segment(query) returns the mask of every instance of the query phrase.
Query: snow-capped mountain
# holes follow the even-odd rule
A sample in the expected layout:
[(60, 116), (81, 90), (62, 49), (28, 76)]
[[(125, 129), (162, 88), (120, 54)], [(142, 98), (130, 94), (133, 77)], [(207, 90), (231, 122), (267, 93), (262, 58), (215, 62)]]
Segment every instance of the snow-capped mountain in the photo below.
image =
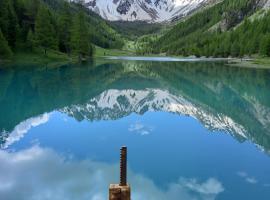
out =
[(131, 21), (138, 20), (142, 20), (150, 22), (158, 22), (169, 21), (173, 19), (185, 16), (199, 8), (208, 4), (209, 3), (213, 3), (219, 0), (85, 0), (85, 6), (92, 10), (104, 18), (108, 20), (114, 21), (119, 20)]

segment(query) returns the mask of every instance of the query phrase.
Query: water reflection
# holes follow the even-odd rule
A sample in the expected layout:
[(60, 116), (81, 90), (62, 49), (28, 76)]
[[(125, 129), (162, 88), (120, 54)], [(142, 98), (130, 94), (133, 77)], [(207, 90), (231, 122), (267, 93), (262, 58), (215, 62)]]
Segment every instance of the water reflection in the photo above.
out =
[[(104, 200), (108, 198), (107, 195), (108, 185), (113, 182), (117, 182), (118, 164), (111, 164), (89, 160), (78, 160), (74, 159), (69, 155), (61, 155), (50, 149), (42, 148), (38, 146), (33, 146), (31, 148), (17, 152), (0, 151), (0, 191), (1, 199), (16, 200), (20, 199), (25, 200), (37, 200), (41, 199), (68, 200), (78, 199), (83, 200)], [(189, 178), (179, 177), (178, 182), (169, 183), (165, 189), (160, 188), (150, 179), (129, 169), (129, 181), (132, 185), (132, 199), (137, 200), (143, 199), (152, 200), (179, 199), (191, 200), (195, 199), (208, 200), (214, 199), (225, 190), (223, 184), (215, 178), (211, 177), (205, 180), (200, 181), (195, 178)]]
[(15, 142), (20, 140), (31, 128), (38, 126), (47, 122), (48, 122), (49, 118), (49, 114), (46, 113), (39, 116), (30, 118), (16, 125), (12, 132), (9, 133), (4, 131), (2, 132), (3, 137), (6, 137), (4, 144), (2, 146), (3, 149), (7, 148)]
[(14, 68), (0, 71), (0, 129), (2, 133), (0, 139), (3, 147), (7, 147), (14, 137), (26, 132), (33, 125), (27, 125), (34, 117), (57, 110), (71, 116), (80, 121), (86, 119), (91, 121), (102, 120), (114, 120), (122, 118), (133, 113), (143, 114), (149, 111), (162, 111), (191, 116), (198, 120), (210, 130), (217, 130), (224, 131), (232, 135), (241, 142), (247, 139), (258, 145), (262, 150), (270, 151), (270, 71), (229, 67), (222, 63), (212, 63), (208, 62), (194, 63), (126, 61), (109, 61), (99, 60), (92, 64), (84, 66), (64, 66), (57, 68), (36, 69), (32, 67), (21, 67), (15, 70)]

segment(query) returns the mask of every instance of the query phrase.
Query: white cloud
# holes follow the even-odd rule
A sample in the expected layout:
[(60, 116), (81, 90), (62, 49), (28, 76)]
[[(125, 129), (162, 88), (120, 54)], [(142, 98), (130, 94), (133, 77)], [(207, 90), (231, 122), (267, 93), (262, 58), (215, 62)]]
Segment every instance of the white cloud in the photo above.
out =
[(155, 129), (151, 126), (145, 125), (140, 122), (136, 122), (136, 123), (130, 125), (128, 129), (131, 132), (137, 133), (141, 135), (148, 135)]
[[(79, 161), (64, 157), (49, 149), (44, 149), (38, 146), (18, 152), (9, 152), (0, 150), (0, 199), (11, 200), (47, 200), (51, 199), (56, 200), (72, 200), (76, 199), (85, 200), (108, 200), (108, 185), (118, 181), (118, 164), (110, 164), (88, 160)], [(217, 180), (213, 178), (200, 182), (195, 179), (190, 179), (180, 178), (177, 182), (168, 184), (167, 189), (158, 187), (152, 180), (148, 178), (129, 170), (128, 178), (132, 188), (132, 200), (163, 200), (167, 199), (174, 200), (182, 199), (189, 200), (214, 200), (218, 194), (224, 191), (222, 184)]]
[(195, 179), (186, 180), (184, 179), (180, 180), (180, 181), (184, 186), (193, 191), (203, 194), (218, 194), (224, 191), (224, 189), (222, 185), (219, 181), (214, 178), (209, 178), (208, 180), (202, 183), (200, 183)]
[(237, 175), (241, 177), (248, 183), (252, 184), (256, 184), (258, 182), (256, 178), (254, 177), (249, 176), (246, 172), (242, 171), (238, 172), (237, 171)]
[(254, 177), (253, 177), (248, 177), (245, 179), (248, 183), (255, 184), (258, 182)]
[(136, 124), (131, 124), (128, 130), (132, 132), (132, 131), (136, 131), (140, 130), (144, 128), (144, 125), (139, 122), (134, 123)]
[(240, 171), (236, 173), (238, 174), (237, 175), (241, 177), (247, 177), (248, 176), (246, 172)]

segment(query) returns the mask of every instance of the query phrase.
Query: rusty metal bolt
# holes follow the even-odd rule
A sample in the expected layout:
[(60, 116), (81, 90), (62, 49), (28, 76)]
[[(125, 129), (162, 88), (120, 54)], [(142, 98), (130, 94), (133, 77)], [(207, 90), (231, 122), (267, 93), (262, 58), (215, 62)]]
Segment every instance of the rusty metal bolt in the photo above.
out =
[(121, 147), (120, 160), (120, 186), (126, 186), (127, 184), (127, 148), (128, 147), (125, 146)]

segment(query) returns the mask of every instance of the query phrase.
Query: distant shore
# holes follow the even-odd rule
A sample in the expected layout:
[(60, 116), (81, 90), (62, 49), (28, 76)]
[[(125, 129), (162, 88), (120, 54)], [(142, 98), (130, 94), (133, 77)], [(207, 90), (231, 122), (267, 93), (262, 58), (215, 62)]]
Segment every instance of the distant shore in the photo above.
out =
[(255, 58), (247, 59), (233, 58), (229, 63), (230, 66), (242, 67), (253, 68), (259, 68), (270, 69), (270, 58)]
[[(104, 49), (96, 46), (93, 59), (98, 58), (108, 58), (113, 60), (117, 59), (128, 60), (137, 60), (162, 61), (167, 62), (165, 61), (181, 62), (190, 61), (194, 62), (207, 61), (211, 62), (212, 61), (227, 61), (229, 66), (235, 67), (258, 68), (262, 68), (266, 69), (270, 68), (270, 58), (253, 57), (239, 58), (224, 58), (204, 57), (188, 56), (188, 57), (160, 54), (154, 55), (156, 54), (142, 55), (136, 55), (135, 52), (123, 50), (115, 49)], [(21, 52), (17, 53), (9, 60), (0, 60), (0, 65), (19, 64), (46, 64), (54, 66), (58, 64), (73, 63), (77, 63), (77, 58), (74, 56), (68, 56), (67, 54), (61, 53), (57, 51), (48, 51), (48, 55), (45, 55), (39, 52), (31, 53), (27, 53)]]

